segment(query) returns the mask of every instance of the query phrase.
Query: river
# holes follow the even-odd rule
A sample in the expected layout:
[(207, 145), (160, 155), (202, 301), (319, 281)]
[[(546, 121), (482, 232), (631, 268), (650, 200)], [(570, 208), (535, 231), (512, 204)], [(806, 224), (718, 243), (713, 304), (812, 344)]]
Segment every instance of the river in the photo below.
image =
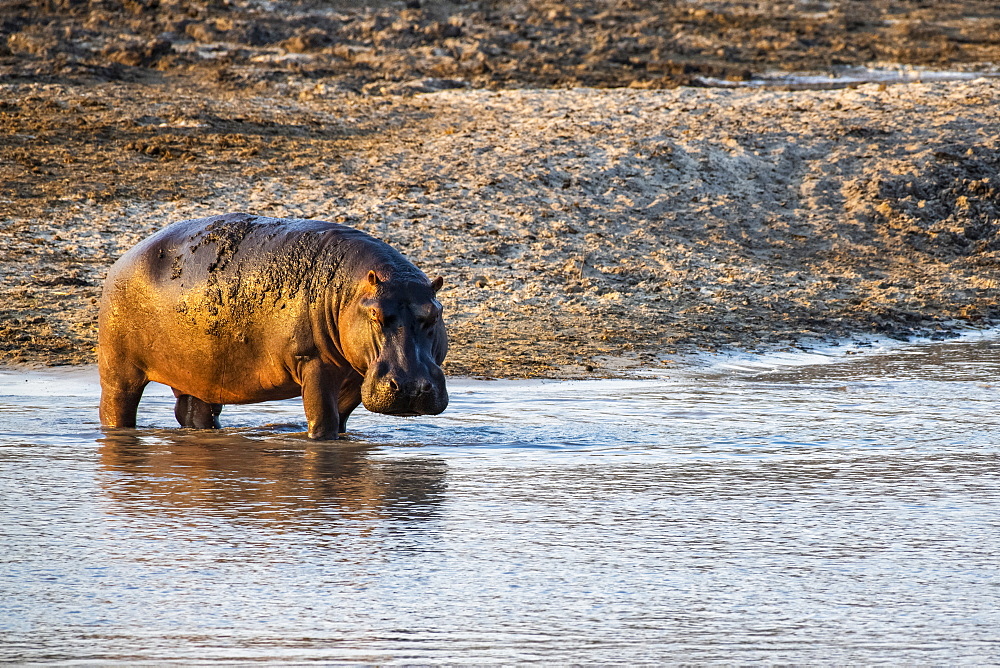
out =
[(1, 370), (0, 375), (0, 661), (368, 663), (861, 663), (982, 664), (1000, 661), (1000, 336), (995, 332), (954, 341), (703, 359), (648, 379), (576, 381), (450, 380), (451, 406), (442, 416), (404, 419), (357, 413), (346, 442), (308, 443), (299, 401), (225, 407), (221, 432), (175, 429), (169, 390), (150, 386), (135, 431), (102, 433), (95, 414), (99, 391), (94, 369)]

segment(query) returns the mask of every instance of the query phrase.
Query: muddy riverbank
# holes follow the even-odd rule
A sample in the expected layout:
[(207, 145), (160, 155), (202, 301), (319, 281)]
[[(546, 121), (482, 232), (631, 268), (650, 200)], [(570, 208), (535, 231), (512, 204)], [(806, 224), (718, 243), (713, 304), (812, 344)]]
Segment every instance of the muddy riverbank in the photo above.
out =
[[(354, 225), (393, 243), (429, 274), (445, 276), (444, 300), (453, 343), (448, 372), (496, 376), (585, 376), (667, 364), (683, 353), (716, 348), (768, 349), (807, 339), (837, 339), (859, 334), (943, 337), (961, 325), (983, 326), (1000, 320), (1000, 118), (997, 80), (854, 86), (840, 90), (792, 91), (676, 86), (690, 79), (641, 79), (614, 58), (592, 58), (633, 88), (578, 88), (616, 83), (590, 74), (561, 79), (531, 78), (533, 59), (590, 23), (560, 32), (558, 16), (538, 23), (550, 36), (529, 42), (518, 77), (505, 80), (444, 70), (332, 66), (338, 48), (356, 39), (322, 23), (330, 44), (310, 47), (296, 31), (254, 47), (236, 34), (244, 15), (208, 6), (187, 23), (158, 26), (171, 51), (145, 60), (122, 56), (102, 23), (71, 12), (38, 28), (26, 22), (8, 35), (0, 66), (0, 364), (80, 364), (94, 361), (96, 298), (109, 263), (142, 237), (175, 220), (229, 211), (332, 219)], [(976, 56), (957, 46), (914, 64), (982, 67), (993, 42), (963, 40), (994, 20), (984, 4), (921, 18), (956, 44), (981, 44)], [(392, 5), (360, 13), (373, 18), (418, 11), (442, 31), (471, 34), (463, 19), (472, 5), (441, 5), (406, 10)], [(206, 41), (196, 26), (210, 24), (231, 43)], [(121, 29), (149, 30), (143, 8)], [(837, 9), (816, 5), (813, 21), (832, 22)], [(47, 47), (22, 47), (31, 35), (54, 36)], [(385, 55), (396, 41), (364, 35)], [(763, 55), (751, 62), (754, 74), (774, 67)], [(232, 53), (224, 58), (207, 57), (218, 42)], [(735, 78), (732, 72), (707, 69), (694, 74)], [(822, 69), (820, 58), (802, 65)]]
[(660, 88), (699, 83), (705, 76), (739, 82), (772, 70), (827, 72), (833, 68), (877, 63), (935, 68), (975, 69), (1000, 62), (1000, 7), (985, 0), (948, 0), (931, 3), (919, 0), (809, 0), (785, 3), (732, 0), (572, 0), (225, 0), (0, 0), (0, 77), (32, 81), (100, 80), (140, 83), (147, 71), (189, 76), (216, 90), (253, 88), (270, 93), (276, 85), (318, 83), (345, 92), (371, 94), (410, 93), (429, 87), (417, 81), (429, 77), (485, 88), (619, 87)]

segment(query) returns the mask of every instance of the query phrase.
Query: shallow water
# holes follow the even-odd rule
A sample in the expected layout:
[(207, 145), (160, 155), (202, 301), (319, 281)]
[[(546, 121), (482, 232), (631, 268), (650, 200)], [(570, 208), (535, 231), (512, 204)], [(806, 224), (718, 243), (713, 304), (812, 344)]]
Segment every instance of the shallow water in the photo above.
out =
[(998, 339), (983, 338), (834, 356), (822, 353), (724, 358), (656, 380), (563, 382), (451, 381), (452, 405), (442, 417), (401, 419), (361, 414), (352, 419), (352, 440), (330, 444), (307, 443), (298, 401), (225, 408), (221, 433), (174, 429), (169, 391), (148, 389), (137, 431), (103, 434), (96, 421), (97, 381), (93, 370), (0, 371), (0, 661), (318, 661), (380, 663), (597, 662), (996, 663), (1000, 658), (1000, 420)]
[(959, 71), (937, 70), (905, 66), (893, 68), (840, 67), (827, 74), (814, 74), (774, 71), (761, 74), (744, 81), (734, 81), (709, 77), (700, 77), (696, 81), (703, 86), (729, 88), (775, 88), (785, 90), (825, 90), (845, 88), (867, 83), (894, 84), (969, 81), (981, 78), (1000, 78), (1000, 73), (993, 71)]

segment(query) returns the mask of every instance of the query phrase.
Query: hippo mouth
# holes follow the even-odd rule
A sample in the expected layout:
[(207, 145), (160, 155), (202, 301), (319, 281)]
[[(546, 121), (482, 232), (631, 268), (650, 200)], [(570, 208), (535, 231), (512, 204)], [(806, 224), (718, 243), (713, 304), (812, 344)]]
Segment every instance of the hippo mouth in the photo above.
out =
[(423, 395), (417, 397), (399, 396), (387, 396), (383, 393), (363, 397), (363, 404), (368, 411), (399, 417), (413, 417), (423, 415), (435, 415), (441, 413), (447, 407), (447, 398), (436, 394), (431, 396)]
[(435, 415), (445, 411), (449, 399), (445, 384), (445, 377), (437, 365), (428, 365), (417, 373), (408, 373), (384, 364), (372, 365), (365, 376), (361, 389), (361, 397), (364, 407), (371, 412), (401, 417), (412, 417), (420, 415)]
[(412, 417), (422, 415), (435, 415), (444, 411), (448, 404), (448, 396), (443, 387), (436, 387), (431, 390), (419, 393), (400, 391), (392, 391), (383, 384), (378, 384), (369, 391), (362, 387), (362, 402), (365, 408), (371, 412), (401, 417)]

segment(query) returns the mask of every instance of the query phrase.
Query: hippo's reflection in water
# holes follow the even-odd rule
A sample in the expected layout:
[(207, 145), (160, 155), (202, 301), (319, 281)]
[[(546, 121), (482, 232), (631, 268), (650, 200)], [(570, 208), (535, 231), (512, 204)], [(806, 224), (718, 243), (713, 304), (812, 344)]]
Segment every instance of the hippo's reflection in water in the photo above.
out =
[(349, 524), (353, 531), (388, 521), (424, 521), (436, 517), (445, 489), (446, 464), (442, 460), (422, 458), (385, 459), (372, 457), (373, 446), (346, 443), (318, 445), (298, 440), (259, 440), (223, 432), (160, 432), (141, 434), (131, 430), (110, 430), (99, 440), (104, 492), (126, 514), (180, 515), (193, 521), (202, 516), (228, 517), (234, 522), (264, 522), (281, 529), (336, 534)]

